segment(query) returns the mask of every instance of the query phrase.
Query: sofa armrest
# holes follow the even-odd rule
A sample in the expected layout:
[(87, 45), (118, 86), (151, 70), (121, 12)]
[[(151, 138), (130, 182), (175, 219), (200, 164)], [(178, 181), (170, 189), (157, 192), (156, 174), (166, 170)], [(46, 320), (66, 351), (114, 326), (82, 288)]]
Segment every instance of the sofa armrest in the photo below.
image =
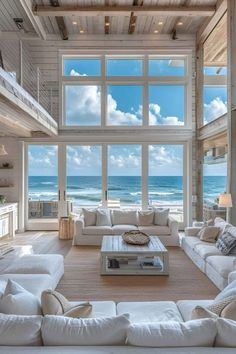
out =
[(169, 216), (168, 219), (168, 225), (170, 229), (171, 233), (171, 235), (178, 235), (178, 221), (173, 218), (174, 217)]
[(77, 216), (79, 217), (76, 217), (75, 221), (74, 234), (73, 241), (73, 245), (76, 245), (77, 243), (77, 239), (82, 235), (84, 226), (85, 226), (84, 222), (84, 218), (81, 216)]
[(228, 276), (228, 284), (229, 284), (235, 280), (236, 280), (236, 261), (234, 260), (233, 264), (233, 268), (234, 270), (229, 273)]
[(185, 236), (192, 236), (199, 237), (198, 234), (201, 229), (201, 227), (186, 227), (185, 230)]

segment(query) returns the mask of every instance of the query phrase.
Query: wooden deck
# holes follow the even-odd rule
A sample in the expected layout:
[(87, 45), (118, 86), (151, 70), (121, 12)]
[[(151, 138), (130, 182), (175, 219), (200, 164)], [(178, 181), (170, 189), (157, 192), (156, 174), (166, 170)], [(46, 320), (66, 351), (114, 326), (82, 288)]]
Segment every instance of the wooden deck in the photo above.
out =
[(28, 232), (23, 234), (17, 234), (14, 244), (32, 244), (35, 253), (59, 253), (65, 255), (65, 273), (57, 289), (67, 297), (72, 300), (90, 300), (94, 299), (99, 300), (130, 301), (167, 300), (192, 299), (202, 299), (213, 298), (219, 291), (213, 284), (191, 261), (179, 247), (169, 247), (170, 275), (168, 276), (100, 276), (100, 256), (99, 247), (85, 246), (71, 247), (71, 241), (59, 240), (56, 232)]

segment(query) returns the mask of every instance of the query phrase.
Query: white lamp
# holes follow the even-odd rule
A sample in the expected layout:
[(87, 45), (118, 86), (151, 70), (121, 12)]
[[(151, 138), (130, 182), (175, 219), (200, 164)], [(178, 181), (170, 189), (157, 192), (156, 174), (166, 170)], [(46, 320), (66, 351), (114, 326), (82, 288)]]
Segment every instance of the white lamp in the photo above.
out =
[(220, 194), (219, 199), (219, 206), (222, 207), (229, 208), (233, 206), (232, 201), (232, 199), (231, 194), (227, 193), (222, 193), (224, 194)]
[(3, 156), (8, 155), (7, 151), (5, 150), (5, 146), (2, 144), (0, 144), (0, 156)]

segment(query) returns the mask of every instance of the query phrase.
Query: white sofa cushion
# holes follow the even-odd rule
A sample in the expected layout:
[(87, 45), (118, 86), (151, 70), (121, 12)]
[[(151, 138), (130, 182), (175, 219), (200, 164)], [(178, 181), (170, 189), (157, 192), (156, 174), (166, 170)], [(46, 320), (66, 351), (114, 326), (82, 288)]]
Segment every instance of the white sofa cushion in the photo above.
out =
[(26, 274), (45, 274), (54, 275), (63, 263), (64, 262), (63, 257), (62, 255), (54, 254), (34, 254), (30, 255), (26, 255), (19, 258), (11, 265), (5, 269), (4, 273), (19, 274), (21, 273)]
[[(90, 301), (90, 303), (92, 306), (92, 311), (89, 316), (90, 318), (107, 317), (111, 317), (116, 316), (116, 303), (112, 301)], [(73, 301), (70, 303), (74, 306), (76, 306), (83, 302)]]
[(168, 225), (169, 209), (158, 208), (154, 208), (154, 224), (161, 226), (166, 226)]
[(197, 237), (193, 236), (185, 236), (187, 237), (183, 237), (182, 243), (183, 241), (187, 246), (193, 250), (194, 249), (196, 245), (201, 244), (204, 242), (202, 241)]
[(138, 225), (138, 221), (137, 212), (136, 210), (117, 210), (115, 209), (111, 211), (112, 223), (114, 225)]
[(218, 318), (216, 323), (217, 329), (217, 333), (215, 342), (215, 346), (220, 347), (236, 347), (236, 321), (230, 320), (228, 319)]
[(84, 220), (85, 226), (95, 226), (96, 224), (97, 213), (97, 209), (90, 209), (82, 208), (82, 213), (84, 217)]
[(197, 306), (207, 307), (208, 306), (212, 304), (213, 304), (213, 300), (181, 300), (177, 301), (177, 306), (185, 322), (191, 320), (192, 310)]
[(201, 320), (197, 320), (185, 322), (163, 322), (157, 323), (137, 324), (133, 324), (128, 328), (127, 335), (127, 343), (133, 345), (147, 347), (195, 347), (209, 347), (213, 346), (216, 334), (216, 324), (214, 320), (210, 319), (203, 319)]
[(233, 226), (227, 222), (223, 219), (219, 217), (216, 217), (214, 220), (214, 226), (219, 227), (220, 229), (218, 236), (219, 237), (227, 230), (231, 227)]
[(125, 232), (132, 230), (138, 230), (138, 227), (134, 225), (125, 225), (127, 224), (123, 225), (119, 224), (120, 225), (114, 225), (112, 228), (112, 234), (115, 235), (123, 234)]
[(170, 235), (171, 233), (170, 228), (167, 226), (163, 226), (153, 225), (151, 226), (139, 226), (138, 229), (143, 232), (151, 236), (152, 235), (156, 236), (161, 235)]
[(43, 290), (48, 289), (53, 287), (54, 282), (51, 276), (47, 274), (1, 274), (0, 277), (0, 281), (4, 281), (7, 283), (8, 279), (10, 279), (16, 282), (29, 292), (35, 295), (39, 298), (41, 298), (41, 294)]
[(61, 345), (65, 346), (86, 345), (118, 345), (125, 344), (127, 329), (130, 323), (128, 317), (130, 316), (126, 315), (106, 318), (98, 318), (78, 319), (59, 316), (44, 316), (42, 324), (42, 336), (44, 346)]
[(209, 256), (206, 260), (206, 262), (212, 266), (223, 278), (227, 278), (229, 273), (230, 272), (236, 269), (235, 264), (236, 260), (236, 256)]
[(170, 301), (151, 301), (147, 302), (121, 302), (117, 304), (117, 314), (121, 315), (122, 314), (129, 313), (130, 317), (130, 320), (132, 323), (137, 322), (137, 323), (144, 322), (170, 321), (177, 321), (181, 322), (183, 320), (177, 306), (174, 302)]
[(217, 295), (214, 301), (215, 302), (217, 302), (226, 298), (233, 295), (236, 295), (236, 280), (235, 280), (232, 282)]
[(41, 315), (42, 313), (39, 298), (26, 290), (21, 286), (12, 280), (8, 280), (5, 290), (0, 300), (0, 312), (5, 314), (26, 315)]
[(38, 346), (42, 345), (41, 336), (41, 328), (42, 316), (26, 316), (10, 315), (0, 314), (0, 346)]
[(97, 209), (96, 222), (96, 226), (111, 226), (111, 219), (110, 210), (108, 209)]
[(206, 243), (202, 244), (196, 244), (194, 248), (194, 250), (199, 256), (205, 260), (208, 256), (215, 255), (221, 255), (221, 253), (214, 244), (209, 244)]
[(89, 227), (84, 227), (83, 232), (84, 235), (108, 235), (112, 234), (112, 227), (108, 226), (87, 226)]

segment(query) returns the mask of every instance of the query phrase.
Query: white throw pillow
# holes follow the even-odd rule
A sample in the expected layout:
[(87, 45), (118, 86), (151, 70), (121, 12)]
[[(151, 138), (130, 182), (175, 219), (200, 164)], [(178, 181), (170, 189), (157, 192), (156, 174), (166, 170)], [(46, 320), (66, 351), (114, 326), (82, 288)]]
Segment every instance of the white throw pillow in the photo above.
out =
[(24, 316), (12, 315), (0, 314), (0, 346), (42, 346), (41, 334), (41, 330), (42, 316)]
[(215, 342), (215, 346), (218, 347), (236, 347), (236, 321), (227, 319), (219, 318), (216, 323), (217, 329), (217, 333)]
[(78, 319), (59, 316), (46, 316), (43, 318), (42, 329), (42, 334), (43, 344), (46, 346), (60, 345), (58, 346), (103, 345), (120, 345), (125, 344), (127, 329), (130, 323), (129, 319), (129, 315), (120, 315), (122, 316), (103, 318), (98, 318)]
[(82, 212), (84, 217), (84, 222), (86, 227), (89, 226), (94, 226), (96, 225), (97, 211), (96, 209), (90, 209), (82, 208)]
[(9, 279), (7, 283), (6, 288), (4, 293), (0, 299), (0, 312), (5, 314), (26, 315), (41, 315), (42, 313), (40, 303), (38, 297), (29, 292), (17, 283)]
[(111, 226), (111, 221), (110, 210), (108, 209), (97, 209), (96, 220), (96, 226)]
[(150, 211), (138, 211), (138, 221), (140, 226), (148, 226), (153, 225), (154, 219), (154, 212), (149, 210)]
[(138, 222), (137, 211), (129, 210), (117, 210), (113, 209), (111, 213), (112, 217), (112, 224), (115, 225), (138, 225)]
[(132, 324), (128, 329), (127, 334), (127, 343), (135, 346), (152, 347), (199, 347), (197, 346), (208, 347), (213, 346), (217, 330), (215, 320), (211, 319), (204, 319), (200, 320), (197, 320), (185, 322), (164, 322)]
[(233, 281), (225, 288), (218, 294), (214, 300), (214, 303), (216, 303), (226, 298), (231, 296), (236, 295), (236, 280)]
[(154, 224), (161, 226), (166, 226), (168, 225), (169, 209), (158, 208), (154, 208)]

